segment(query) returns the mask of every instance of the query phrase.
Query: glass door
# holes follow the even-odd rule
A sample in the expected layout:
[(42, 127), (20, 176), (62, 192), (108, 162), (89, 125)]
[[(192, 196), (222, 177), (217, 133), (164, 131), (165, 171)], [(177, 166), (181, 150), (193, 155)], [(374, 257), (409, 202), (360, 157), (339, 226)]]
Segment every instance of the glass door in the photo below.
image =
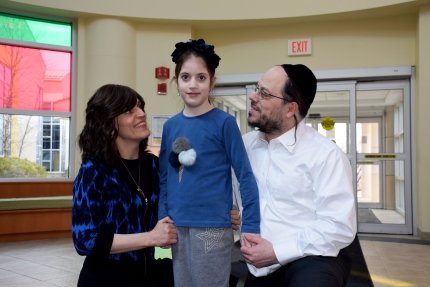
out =
[(412, 234), (412, 200), (410, 132), (410, 94), (409, 81), (405, 80), (396, 81), (381, 81), (357, 84), (356, 95), (356, 109), (357, 117), (356, 126), (357, 168), (357, 194), (359, 217), (359, 232), (402, 234)]
[(411, 175), (410, 130), (410, 106), (409, 81), (383, 81), (368, 83), (352, 82), (332, 82), (319, 84), (317, 94), (305, 122), (336, 143), (347, 155), (354, 171), (353, 177), (356, 194), (359, 232), (373, 233), (412, 234)]
[(241, 132), (243, 134), (250, 130), (247, 121), (247, 113), (249, 109), (249, 99), (250, 91), (248, 87), (244, 86), (236, 86), (234, 87), (218, 87), (213, 90), (212, 93), (211, 101), (214, 106), (234, 116)]

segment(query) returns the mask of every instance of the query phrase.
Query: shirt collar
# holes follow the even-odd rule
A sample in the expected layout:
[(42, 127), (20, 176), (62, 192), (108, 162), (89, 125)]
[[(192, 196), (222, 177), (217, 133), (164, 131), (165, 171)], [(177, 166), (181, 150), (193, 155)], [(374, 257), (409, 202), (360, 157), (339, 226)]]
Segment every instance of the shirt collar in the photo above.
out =
[(306, 131), (306, 127), (304, 121), (305, 120), (303, 120), (298, 123), (297, 128), (295, 127), (292, 128), (280, 136), (273, 140), (277, 141), (285, 147), (289, 152), (293, 153), (297, 145), (300, 141), (300, 139), (305, 132)]

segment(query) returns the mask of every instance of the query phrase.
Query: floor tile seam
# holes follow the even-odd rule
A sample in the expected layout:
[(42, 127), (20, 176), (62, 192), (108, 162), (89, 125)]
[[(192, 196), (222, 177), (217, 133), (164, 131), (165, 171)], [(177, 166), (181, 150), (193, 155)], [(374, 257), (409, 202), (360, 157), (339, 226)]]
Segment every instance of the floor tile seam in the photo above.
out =
[[(41, 266), (46, 267), (52, 269), (54, 269), (58, 271), (70, 273), (68, 274), (72, 275), (76, 275), (76, 273), (72, 272), (70, 272), (70, 270), (66, 268), (60, 268), (57, 266), (50, 265), (43, 263), (39, 262), (41, 261), (28, 260), (30, 259), (14, 258), (19, 260), (34, 264), (38, 266)], [(4, 269), (4, 270), (6, 269), (2, 268), (0, 269)], [(10, 271), (12, 270), (7, 270)], [(19, 274), (18, 272), (17, 274)]]
[[(47, 281), (64, 278), (71, 275), (76, 276), (76, 274), (66, 274), (68, 275), (61, 274), (61, 276), (55, 276), (50, 278), (44, 279), (40, 279), (42, 278), (35, 277), (30, 274), (26, 273), (25, 274), (14, 272), (16, 271), (8, 270), (10, 272), (16, 275), (28, 278), (33, 280), (37, 280), (37, 281), (46, 283)], [(50, 272), (47, 273), (51, 274)], [(61, 271), (63, 271), (62, 269)], [(39, 272), (38, 274), (40, 274)]]
[(359, 241), (364, 240), (368, 241), (381, 242), (393, 243), (408, 244), (422, 245), (426, 246), (430, 246), (430, 241), (428, 240), (417, 239), (397, 238), (380, 237), (366, 236), (359, 236)]
[(58, 270), (56, 271), (66, 272), (72, 275), (77, 274), (75, 273), (70, 271), (70, 269), (65, 268), (67, 267), (62, 268), (57, 266), (49, 265), (48, 264), (35, 261), (30, 262), (33, 263), (39, 266), (47, 267), (48, 268)]
[(1, 269), (5, 271), (13, 274), (16, 275), (23, 277), (30, 278), (41, 282), (45, 282), (43, 280), (36, 278), (33, 277), (28, 275), (28, 274), (17, 273), (16, 271), (2, 268), (0, 268)]

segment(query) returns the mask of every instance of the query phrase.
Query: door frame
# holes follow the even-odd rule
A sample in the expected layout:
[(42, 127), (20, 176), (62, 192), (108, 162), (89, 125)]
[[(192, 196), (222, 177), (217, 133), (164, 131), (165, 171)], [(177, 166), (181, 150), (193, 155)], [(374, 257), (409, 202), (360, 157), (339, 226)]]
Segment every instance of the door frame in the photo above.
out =
[[(415, 229), (414, 216), (414, 212), (413, 207), (416, 206), (413, 202), (414, 201), (413, 178), (412, 168), (413, 164), (413, 157), (411, 148), (412, 144), (412, 112), (411, 105), (412, 101), (411, 84), (411, 79), (396, 79), (390, 80), (382, 79), (377, 81), (358, 83), (357, 86), (357, 91), (382, 90), (393, 89), (399, 89), (403, 90), (403, 152), (393, 152), (388, 155), (389, 156), (395, 155), (395, 160), (403, 160), (404, 164), (404, 186), (405, 224), (386, 224), (360, 223), (358, 228), (359, 232), (376, 233), (401, 234), (413, 234)], [(364, 160), (368, 154), (362, 153), (357, 153), (357, 160)]]

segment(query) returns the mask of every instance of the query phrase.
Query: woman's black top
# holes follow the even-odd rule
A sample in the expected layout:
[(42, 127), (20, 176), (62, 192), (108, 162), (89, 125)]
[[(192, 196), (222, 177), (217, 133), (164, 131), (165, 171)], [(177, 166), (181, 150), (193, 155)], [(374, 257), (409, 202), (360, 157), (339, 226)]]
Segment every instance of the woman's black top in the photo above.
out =
[[(169, 286), (164, 284), (160, 285), (152, 279), (158, 271), (157, 262), (154, 258), (154, 247), (139, 250), (115, 254), (110, 254), (114, 234), (131, 234), (149, 231), (153, 229), (157, 222), (159, 191), (158, 158), (147, 152), (143, 157), (137, 160), (122, 160), (128, 170), (121, 164), (112, 169), (108, 168), (104, 162), (97, 159), (88, 160), (82, 164), (73, 186), (72, 221), (72, 235), (75, 248), (79, 254), (87, 256), (80, 277), (78, 286), (132, 286), (136, 284), (141, 286)], [(164, 277), (169, 277), (171, 270), (170, 262), (163, 261), (165, 272)], [(140, 166), (140, 187), (144, 193), (143, 197), (137, 190), (139, 164)], [(149, 200), (145, 204), (145, 198)], [(154, 281), (154, 285), (149, 281)]]

